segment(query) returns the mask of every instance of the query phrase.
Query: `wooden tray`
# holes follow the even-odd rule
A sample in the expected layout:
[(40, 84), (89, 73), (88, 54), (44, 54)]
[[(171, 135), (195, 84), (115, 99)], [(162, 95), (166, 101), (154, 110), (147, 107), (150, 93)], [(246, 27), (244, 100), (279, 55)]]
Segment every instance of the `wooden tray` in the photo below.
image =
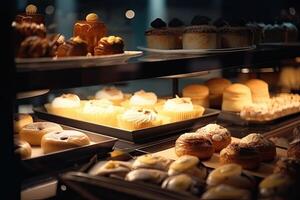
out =
[[(255, 176), (263, 178), (271, 174), (272, 174), (274, 166), (274, 165), (276, 161), (272, 161), (274, 162), (268, 163), (262, 162), (257, 170), (244, 170), (245, 172)], [(207, 167), (212, 168), (216, 168), (220, 166), (221, 166), (219, 162), (219, 153), (214, 153), (211, 159), (210, 159), (206, 161), (202, 161), (203, 164)], [(154, 153), (153, 154), (176, 160), (178, 157), (175, 153), (175, 148), (173, 147), (168, 149), (167, 149)], [(277, 153), (277, 157), (286, 157), (286, 150), (280, 148), (276, 148)], [(235, 142), (235, 141), (239, 141), (240, 139), (232, 137), (232, 141)]]

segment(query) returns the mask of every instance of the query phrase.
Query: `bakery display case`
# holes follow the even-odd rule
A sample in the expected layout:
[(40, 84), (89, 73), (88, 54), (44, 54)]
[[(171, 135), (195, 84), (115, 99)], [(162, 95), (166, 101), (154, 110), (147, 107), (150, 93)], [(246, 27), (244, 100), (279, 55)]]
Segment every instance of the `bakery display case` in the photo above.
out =
[(142, 2), (136, 0), (120, 1), (70, 1), (63, 2), (16, 2), (16, 12), (8, 21), (14, 38), (10, 57), (14, 62), (9, 76), (15, 83), (11, 96), (13, 107), (5, 113), (10, 119), (5, 128), (9, 136), (6, 140), (13, 152), (9, 165), (16, 166), (18, 185), (14, 195), (22, 199), (173, 199), (300, 199), (300, 193), (295, 189), (299, 187), (300, 167), (300, 65), (300, 33), (300, 4), (292, 1), (260, 2), (233, 3), (222, 1), (202, 1), (190, 0), (184, 3), (167, 0), (159, 1), (149, 0)]

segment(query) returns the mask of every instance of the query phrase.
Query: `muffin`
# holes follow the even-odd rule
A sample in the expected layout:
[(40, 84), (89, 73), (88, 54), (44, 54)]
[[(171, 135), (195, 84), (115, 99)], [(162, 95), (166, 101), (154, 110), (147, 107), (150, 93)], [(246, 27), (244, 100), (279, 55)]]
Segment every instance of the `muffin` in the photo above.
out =
[(188, 85), (183, 88), (182, 93), (183, 97), (187, 97), (191, 98), (193, 104), (198, 105), (205, 107), (209, 107), (209, 90), (207, 86), (199, 84), (190, 84), (192, 85)]
[(268, 85), (265, 81), (257, 79), (249, 79), (245, 84), (246, 86), (250, 88), (251, 92), (252, 98), (253, 103), (265, 103), (269, 102), (270, 98), (269, 90)]
[(99, 40), (97, 46), (95, 46), (94, 51), (94, 55), (105, 55), (120, 54), (124, 53), (123, 47), (124, 49), (124, 43), (122, 38), (117, 36), (110, 36), (108, 37), (104, 37)]
[(182, 38), (184, 30), (184, 24), (181, 20), (177, 18), (174, 18), (170, 20), (168, 24), (168, 30), (173, 34), (176, 36), (176, 46), (178, 49), (182, 49)]
[(230, 144), (220, 152), (220, 162), (222, 165), (226, 164), (235, 163), (240, 165), (245, 169), (249, 169), (249, 170), (258, 168), (261, 160), (261, 157), (258, 151), (254, 148), (248, 145), (242, 144), (244, 143), (238, 143), (234, 142)]
[(136, 108), (130, 108), (123, 113), (117, 116), (118, 126), (123, 129), (130, 130), (130, 131), (148, 128), (161, 125), (162, 124), (162, 120), (160, 118), (157, 114), (157, 113), (152, 110), (148, 109)]
[(242, 200), (251, 200), (251, 192), (247, 190), (243, 189), (241, 189), (227, 185), (223, 184), (213, 187), (206, 191), (201, 197), (201, 199), (206, 199), (206, 200), (210, 199), (214, 200), (219, 199)]
[(267, 43), (280, 43), (284, 41), (284, 30), (282, 26), (277, 23), (273, 24), (275, 25), (269, 24), (267, 24), (264, 28), (264, 42)]
[(148, 48), (157, 49), (162, 49), (166, 50), (173, 49), (180, 49), (182, 45), (178, 42), (178, 33), (173, 30), (168, 29), (166, 24), (162, 19), (158, 18), (151, 22), (151, 26), (152, 28), (146, 31), (145, 34)]
[(225, 111), (240, 112), (243, 108), (244, 106), (252, 104), (252, 100), (251, 91), (248, 87), (242, 84), (236, 83), (225, 88), (223, 95), (222, 110)]
[(64, 94), (60, 96), (55, 98), (54, 99), (50, 104), (45, 104), (45, 107), (47, 111), (48, 112), (55, 115), (58, 115), (66, 117), (74, 118), (78, 118), (78, 115), (81, 107), (81, 103), (80, 99), (77, 95), (73, 94)]
[(256, 45), (260, 44), (261, 42), (262, 44), (263, 38), (263, 27), (258, 24), (259, 23), (253, 22), (249, 22), (245, 25), (249, 28), (250, 28), (253, 34), (253, 43)]
[(219, 78), (214, 78), (210, 79), (204, 83), (209, 89), (209, 101), (210, 107), (220, 109), (222, 104), (222, 98), (223, 92), (225, 88), (231, 85), (231, 81), (227, 80), (229, 79)]
[(224, 22), (221, 27), (218, 28), (218, 33), (220, 38), (220, 42), (221, 48), (235, 48), (251, 46), (253, 44), (252, 41), (252, 32), (250, 28), (246, 27), (246, 25), (245, 21), (241, 20), (230, 20), (232, 21), (226, 24)]
[(210, 138), (213, 144), (216, 153), (220, 151), (231, 143), (231, 135), (229, 131), (225, 128), (217, 124), (209, 124), (197, 130), (196, 132), (204, 135)]
[(191, 22), (191, 26), (186, 27), (183, 34), (183, 39), (182, 41), (183, 45), (183, 49), (216, 49), (217, 47), (217, 36), (216, 27), (212, 25), (210, 25), (210, 20), (208, 17), (200, 16), (195, 16), (192, 20)]
[(97, 124), (99, 124), (113, 127), (117, 127), (117, 115), (119, 115), (123, 110), (124, 109), (118, 106), (114, 106), (110, 101), (106, 99), (101, 99), (103, 100), (91, 100), (84, 102), (84, 104), (82, 110), (79, 115), (79, 118), (85, 121)]
[(79, 36), (71, 38), (69, 40), (60, 45), (57, 49), (56, 56), (58, 57), (62, 57), (79, 56), (86, 56), (88, 53), (88, 47), (86, 41), (82, 40)]
[(87, 51), (93, 55), (94, 55), (94, 49), (97, 45), (98, 41), (107, 34), (107, 29), (104, 23), (99, 19), (98, 15), (94, 13), (91, 13), (86, 16), (85, 20), (80, 20), (75, 23), (73, 29), (73, 37), (75, 37), (79, 36), (83, 40), (87, 42)]
[(29, 23), (44, 24), (44, 16), (38, 13), (37, 12), (37, 7), (35, 5), (31, 4), (28, 4), (26, 8), (25, 13), (18, 14), (16, 17), (15, 21), (19, 23), (23, 23), (24, 22)]
[(276, 145), (270, 140), (265, 138), (260, 134), (254, 133), (252, 133), (244, 137), (240, 140), (240, 143), (243, 143), (255, 148), (256, 149), (257, 149), (260, 154), (261, 158), (261, 161), (271, 161), (275, 159), (276, 155)]
[(282, 25), (282, 26), (284, 30), (284, 42), (288, 43), (293, 42), (297, 42), (298, 40), (298, 30), (296, 26), (292, 23), (288, 22), (284, 22)]
[(175, 152), (177, 156), (189, 155), (198, 157), (201, 160), (206, 160), (211, 158), (215, 150), (212, 141), (207, 137), (198, 133), (186, 133), (184, 134), (183, 134), (176, 140), (175, 145)]
[(113, 102), (114, 105), (121, 105), (121, 101), (122, 103), (127, 97), (123, 92), (115, 87), (105, 87), (100, 90), (96, 92), (95, 97), (95, 99), (101, 100), (102, 99), (106, 99), (112, 102)]
[(193, 104), (190, 98), (181, 98), (177, 97), (172, 99), (168, 99), (162, 106), (158, 108), (158, 112), (162, 115), (169, 117), (171, 122), (175, 122), (180, 121), (191, 119), (199, 117), (203, 115), (205, 109), (201, 106)]

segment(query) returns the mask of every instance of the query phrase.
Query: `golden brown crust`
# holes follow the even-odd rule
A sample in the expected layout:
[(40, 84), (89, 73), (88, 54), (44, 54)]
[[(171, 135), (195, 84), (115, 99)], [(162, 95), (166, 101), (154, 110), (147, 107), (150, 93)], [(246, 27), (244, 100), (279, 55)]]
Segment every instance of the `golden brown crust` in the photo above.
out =
[(280, 158), (276, 163), (274, 168), (273, 173), (281, 173), (286, 174), (292, 177), (295, 177), (300, 178), (300, 159), (292, 158)]
[(71, 39), (66, 42), (62, 44), (57, 48), (57, 52), (56, 53), (57, 57), (61, 57), (78, 56), (86, 56), (88, 53), (88, 46), (86, 42), (78, 42), (75, 40)]
[(223, 164), (235, 163), (240, 165), (245, 169), (253, 169), (258, 168), (260, 163), (260, 158), (261, 160), (259, 153), (255, 148), (239, 143), (232, 143), (229, 145), (220, 152), (220, 163)]
[(287, 151), (287, 156), (291, 158), (295, 158), (300, 159), (300, 140), (298, 140), (298, 141), (291, 143)]
[(19, 132), (22, 128), (28, 124), (33, 123), (33, 118), (28, 114), (18, 114), (14, 115), (14, 133), (19, 133)]
[(177, 155), (177, 156), (188, 155), (192, 155), (198, 157), (198, 158), (203, 160), (211, 158), (214, 152), (214, 148), (212, 144), (212, 141), (207, 137), (197, 133), (187, 133), (182, 135), (176, 140), (175, 147), (175, 151)]
[(98, 46), (95, 47), (94, 52), (95, 55), (104, 55), (119, 54), (124, 52), (123, 47), (124, 49), (124, 43), (122, 38), (113, 36), (108, 36), (110, 37), (105, 37), (101, 38), (98, 42)]
[(19, 155), (22, 158), (20, 159), (25, 159), (30, 157), (31, 155), (31, 151), (32, 153), (31, 147), (29, 143), (23, 140), (14, 139), (14, 150), (15, 154)]

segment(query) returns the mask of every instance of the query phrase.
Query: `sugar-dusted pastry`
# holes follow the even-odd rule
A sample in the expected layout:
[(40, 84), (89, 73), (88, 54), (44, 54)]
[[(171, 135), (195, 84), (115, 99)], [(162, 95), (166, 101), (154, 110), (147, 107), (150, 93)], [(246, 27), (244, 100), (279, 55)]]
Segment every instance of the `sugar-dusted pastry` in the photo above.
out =
[(226, 111), (239, 112), (244, 108), (242, 107), (252, 104), (252, 99), (251, 92), (250, 88), (242, 84), (236, 83), (225, 88), (223, 95), (222, 110)]
[(222, 105), (222, 98), (224, 89), (230, 85), (231, 85), (231, 81), (227, 80), (229, 79), (219, 78), (214, 78), (210, 79), (204, 83), (209, 89), (209, 101), (210, 107), (220, 109)]
[(86, 16), (85, 20), (81, 20), (77, 21), (74, 25), (73, 32), (73, 36), (76, 37), (78, 36), (87, 42), (88, 49), (87, 51), (93, 55), (94, 55), (94, 49), (97, 45), (98, 41), (107, 34), (107, 29), (104, 23), (99, 19), (98, 15), (94, 13), (91, 13)]
[(88, 136), (85, 134), (79, 131), (71, 130), (57, 130), (59, 131), (55, 131), (49, 132), (42, 137), (41, 143), (41, 147), (44, 153), (50, 153), (52, 152), (59, 151), (72, 148), (84, 146), (90, 144), (90, 140)]
[(184, 133), (186, 134), (183, 134), (176, 140), (175, 145), (175, 152), (177, 156), (190, 155), (198, 157), (201, 160), (205, 160), (211, 158), (215, 150), (214, 149), (212, 141), (206, 136), (203, 135), (198, 133)]
[(162, 121), (158, 115), (155, 111), (149, 109), (135, 108), (131, 108), (123, 112), (122, 114), (118, 115), (117, 119), (118, 121), (118, 126), (123, 129), (130, 130), (136, 130), (141, 129), (148, 128), (161, 125)]
[(94, 166), (89, 172), (89, 174), (97, 176), (106, 176), (113, 177), (124, 178), (128, 172), (130, 172), (132, 168), (132, 164), (133, 163), (129, 162), (114, 160), (111, 160), (107, 161), (101, 161)]
[(55, 98), (54, 99), (50, 104), (45, 104), (45, 107), (49, 113), (57, 115), (59, 115), (72, 118), (76, 118), (78, 117), (78, 113), (81, 106), (80, 98), (76, 95), (74, 94), (64, 94), (60, 96)]
[(190, 84), (192, 85), (188, 85), (183, 88), (182, 93), (183, 97), (187, 97), (191, 98), (193, 104), (198, 105), (205, 107), (209, 107), (209, 90), (207, 86), (199, 84)]
[(71, 38), (67, 41), (60, 45), (57, 49), (56, 56), (58, 57), (62, 57), (79, 56), (87, 56), (88, 52), (88, 49), (87, 42), (78, 36), (77, 37), (73, 37)]
[(165, 189), (166, 189), (177, 192), (189, 192), (195, 195), (199, 195), (202, 194), (205, 188), (205, 182), (194, 177), (190, 176), (186, 174), (177, 174), (179, 175), (170, 176), (164, 180), (161, 187)]
[(261, 157), (261, 161), (273, 161), (276, 156), (276, 146), (272, 141), (268, 139), (263, 137), (263, 135), (256, 133), (252, 133), (244, 137), (240, 140), (240, 143), (243, 143), (255, 148), (259, 151)]
[(94, 55), (104, 55), (119, 54), (124, 53), (124, 42), (122, 38), (117, 36), (109, 36), (107, 37), (102, 37), (98, 42), (94, 49)]
[(145, 31), (145, 34), (148, 48), (159, 49), (166, 49), (164, 50), (171, 49), (178, 49), (182, 47), (182, 44), (178, 42), (178, 36), (177, 32), (174, 32), (174, 31), (167, 28), (167, 25), (162, 19), (158, 18), (151, 22), (151, 28)]
[(218, 152), (220, 151), (228, 145), (230, 144), (231, 140), (231, 135), (229, 131), (225, 128), (217, 124), (209, 124), (197, 130), (196, 132), (204, 135), (210, 138), (213, 144), (215, 151)]
[(224, 199), (237, 200), (251, 200), (251, 192), (247, 190), (238, 188), (223, 184), (216, 186), (211, 188), (204, 193), (201, 198), (201, 199), (210, 200)]
[(21, 23), (25, 23), (23, 22), (30, 23), (44, 24), (44, 16), (41, 14), (37, 13), (37, 9), (38, 10), (36, 6), (32, 4), (28, 4), (25, 10), (25, 13), (18, 14), (16, 17), (16, 22)]
[(26, 114), (18, 113), (20, 114), (15, 114), (14, 117), (14, 133), (19, 133), (19, 132), (24, 126), (28, 124), (33, 123), (33, 119), (30, 114)]
[(19, 133), (19, 136), (21, 140), (25, 140), (26, 141), (31, 145), (40, 145), (42, 137), (46, 134), (53, 131), (59, 131), (63, 130), (61, 126), (55, 123), (49, 122), (33, 122), (35, 123), (28, 124), (23, 127)]
[(167, 173), (163, 171), (155, 169), (147, 169), (139, 168), (141, 169), (136, 169), (130, 172), (126, 175), (125, 180), (130, 181), (139, 181), (151, 183), (157, 184), (161, 184), (163, 180), (167, 177)]
[(264, 103), (269, 101), (270, 99), (270, 97), (268, 85), (265, 81), (257, 79), (250, 79), (244, 84), (251, 89), (252, 99), (253, 103)]
[(143, 90), (141, 90), (136, 92), (135, 92), (133, 96), (130, 97), (129, 101), (126, 101), (121, 104), (125, 107), (145, 108), (154, 109), (158, 102), (158, 100), (157, 95), (153, 92), (147, 92)]
[(110, 126), (115, 127), (117, 127), (117, 115), (121, 114), (122, 113), (124, 109), (122, 107), (116, 106), (110, 101), (106, 99), (102, 99), (100, 100), (92, 100), (86, 101), (84, 102), (80, 113), (78, 116), (78, 118), (92, 123)]
[(230, 144), (220, 152), (220, 162), (222, 165), (226, 164), (235, 163), (240, 165), (245, 169), (255, 169), (259, 167), (261, 161), (261, 157), (258, 150), (246, 144), (234, 142)]
[(231, 163), (233, 164), (229, 164), (223, 165), (213, 170), (209, 175), (206, 181), (208, 186), (209, 187), (213, 187), (222, 184), (229, 185), (238, 188), (244, 189), (251, 190), (255, 189), (255, 179), (242, 173), (242, 167), (239, 165), (235, 164)]
[(95, 99), (106, 99), (112, 102), (116, 105), (120, 105), (121, 103), (122, 102), (128, 98), (129, 94), (124, 94), (121, 90), (117, 88), (112, 86), (113, 87), (105, 87), (100, 90), (96, 92), (95, 97)]
[(19, 156), (20, 156), (21, 160), (22, 159), (30, 158), (31, 156), (32, 150), (30, 144), (24, 140), (20, 140), (15, 138), (14, 141), (14, 153)]
[(146, 154), (141, 156), (140, 156), (133, 162), (132, 167), (133, 169), (144, 168), (156, 169), (158, 170), (167, 171), (170, 165), (173, 161), (164, 157), (151, 154)]
[(180, 121), (191, 119), (199, 117), (203, 115), (205, 109), (202, 106), (193, 104), (190, 98), (186, 98), (186, 97), (181, 98), (177, 97), (172, 99), (168, 99), (158, 110), (159, 114), (169, 117), (171, 122), (175, 122)]
[(184, 155), (182, 156), (181, 156), (171, 164), (168, 171), (168, 175), (171, 176), (182, 174), (186, 174), (190, 176), (204, 181), (207, 176), (208, 172), (206, 167), (202, 164), (198, 158), (199, 157), (188, 155)]
[(183, 34), (183, 41), (182, 39), (183, 45), (183, 49), (216, 49), (217, 47), (217, 31), (216, 27), (210, 24), (210, 20), (208, 17), (202, 16), (196, 16), (192, 19), (191, 24), (191, 26), (187, 26)]

